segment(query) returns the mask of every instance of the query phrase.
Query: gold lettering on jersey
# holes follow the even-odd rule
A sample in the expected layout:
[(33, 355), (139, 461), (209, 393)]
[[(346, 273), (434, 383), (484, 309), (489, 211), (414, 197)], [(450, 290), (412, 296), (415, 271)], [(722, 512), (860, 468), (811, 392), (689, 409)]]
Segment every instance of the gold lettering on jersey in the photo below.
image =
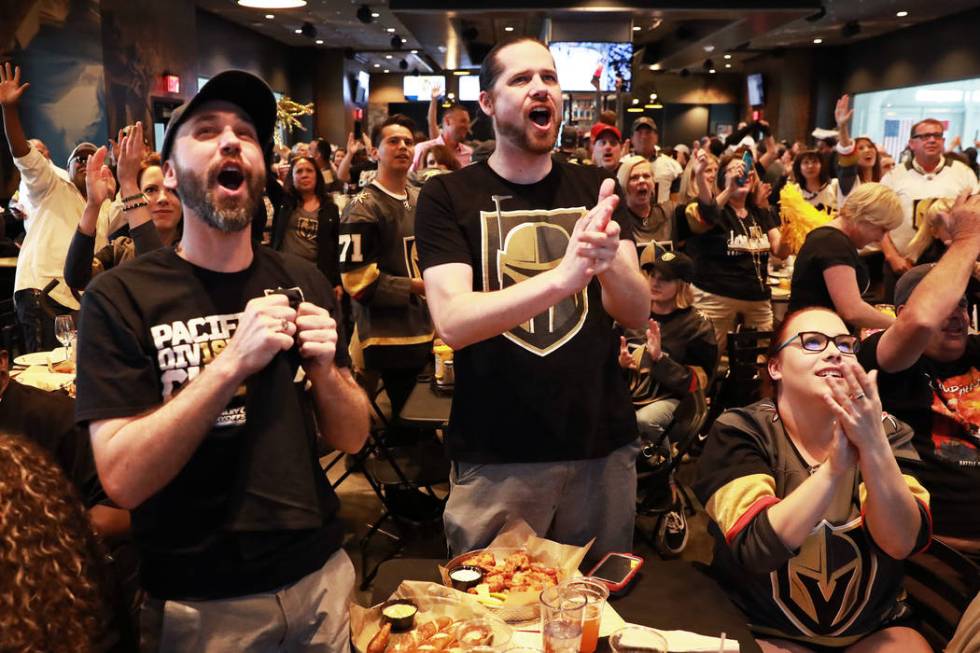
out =
[[(549, 210), (499, 211), (499, 201), (497, 211), (481, 211), (482, 249), (482, 283), (484, 291), (494, 291), (509, 287), (557, 267), (565, 253), (576, 221), (586, 213), (585, 207)], [(588, 312), (588, 293), (586, 288), (503, 334), (510, 341), (527, 350), (540, 356), (546, 356), (561, 347), (581, 330)]]
[(415, 236), (403, 236), (403, 252), (405, 263), (405, 268), (409, 277), (413, 279), (422, 279), (421, 269), (419, 263), (419, 256)]
[(843, 634), (862, 613), (869, 601), (877, 570), (877, 561), (863, 533), (863, 519), (858, 517), (845, 524), (836, 527), (825, 520), (820, 523), (808, 537), (797, 555), (784, 567), (770, 574), (774, 599), (786, 617), (806, 636), (837, 636)]
[[(150, 326), (150, 334), (157, 352), (157, 362), (160, 372), (162, 400), (166, 400), (199, 375), (201, 371), (221, 353), (235, 332), (241, 313), (190, 318), (186, 321), (178, 321)], [(240, 425), (246, 422), (246, 413), (244, 405), (230, 405), (216, 418), (215, 427)], [(245, 396), (245, 386), (240, 386), (234, 395), (237, 399)]]

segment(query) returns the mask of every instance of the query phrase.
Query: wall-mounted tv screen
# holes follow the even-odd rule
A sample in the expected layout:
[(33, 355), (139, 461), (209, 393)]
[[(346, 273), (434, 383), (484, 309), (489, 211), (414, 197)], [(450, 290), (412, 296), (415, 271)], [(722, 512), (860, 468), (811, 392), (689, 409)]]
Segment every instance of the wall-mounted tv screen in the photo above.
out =
[(747, 75), (747, 85), (749, 105), (755, 107), (764, 105), (763, 77), (761, 73), (756, 73)]
[(355, 95), (355, 102), (362, 105), (367, 103), (369, 94), (370, 74), (365, 71), (359, 71), (357, 74), (357, 87)]
[(560, 84), (563, 91), (594, 91), (596, 81), (601, 92), (615, 92), (617, 77), (623, 80), (622, 90), (626, 92), (631, 88), (633, 45), (628, 42), (570, 42), (556, 41), (549, 45), (556, 64)]
[(480, 84), (478, 75), (468, 75), (458, 77), (458, 99), (461, 101), (472, 101), (474, 102), (479, 100)]
[(430, 101), (433, 87), (437, 87), (445, 93), (446, 85), (445, 77), (440, 75), (405, 75), (403, 78), (403, 93), (406, 100), (413, 101)]

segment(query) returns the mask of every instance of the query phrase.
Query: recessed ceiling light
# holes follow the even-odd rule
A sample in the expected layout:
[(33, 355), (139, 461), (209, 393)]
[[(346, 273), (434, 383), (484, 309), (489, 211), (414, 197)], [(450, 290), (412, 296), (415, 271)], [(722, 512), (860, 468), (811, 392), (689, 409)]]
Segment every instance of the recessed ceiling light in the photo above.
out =
[(392, 60), (393, 56), (389, 54), (390, 55), (385, 55), (385, 58), (390, 60), (391, 58)]
[(302, 34), (302, 29), (298, 28), (294, 30), (295, 35), (296, 34)]
[(712, 68), (707, 71), (711, 74), (715, 74), (716, 73), (716, 69)]
[(303, 7), (307, 5), (307, 0), (237, 0), (237, 4), (243, 7), (265, 9), (283, 9)]
[(371, 15), (372, 18), (378, 18), (380, 17), (380, 13), (376, 12), (372, 12)]
[(510, 26), (507, 26), (503, 29), (507, 32), (512, 32), (514, 31), (514, 27)]
[(414, 54), (418, 54), (418, 50), (417, 49), (413, 49), (409, 51), (411, 52), (409, 53)]
[(390, 71), (389, 69), (384, 69), (383, 72), (387, 74), (391, 72)]
[(638, 98), (634, 98), (632, 101), (633, 104), (635, 105), (639, 104), (640, 100)]
[(265, 18), (271, 20), (275, 18), (274, 14), (267, 14), (266, 13)]
[(814, 38), (812, 42), (814, 43), (812, 44), (819, 44), (823, 43), (823, 39), (821, 38)]
[(642, 27), (638, 25), (634, 25), (632, 28), (633, 31), (641, 31), (642, 29)]
[(379, 68), (381, 67), (380, 64), (376, 63), (372, 65), (375, 68)]
[(708, 44), (710, 45), (707, 45), (703, 46), (704, 51), (709, 53), (714, 51), (715, 47), (715, 46)]
[(323, 45), (324, 43), (325, 42), (321, 39), (318, 39), (314, 42), (318, 45)]
[(728, 60), (732, 59), (732, 55), (730, 54), (726, 54), (722, 57), (727, 60)]
[(732, 68), (732, 64), (726, 62), (725, 67), (729, 69)]
[(394, 33), (396, 31), (395, 28), (391, 27), (387, 28), (386, 27), (386, 32), (390, 33)]
[(901, 18), (902, 17), (906, 17), (910, 14), (908, 13), (910, 12), (903, 10), (896, 12), (896, 16)]
[(650, 65), (649, 69), (655, 71), (660, 70), (661, 68), (660, 64), (653, 64), (651, 65)]

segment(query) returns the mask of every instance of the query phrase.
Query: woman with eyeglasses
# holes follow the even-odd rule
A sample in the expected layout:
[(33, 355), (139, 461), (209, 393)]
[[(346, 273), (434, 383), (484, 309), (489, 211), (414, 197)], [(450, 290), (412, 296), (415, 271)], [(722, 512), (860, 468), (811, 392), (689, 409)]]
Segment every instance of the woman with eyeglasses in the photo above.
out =
[(767, 367), (775, 397), (723, 413), (713, 426), (701, 459), (696, 492), (712, 521), (708, 525), (716, 544), (712, 567), (737, 605), (744, 611), (763, 651), (930, 651), (926, 640), (910, 626), (906, 607), (898, 599), (902, 581), (902, 560), (928, 544), (931, 532), (928, 492), (913, 477), (901, 474), (895, 456), (914, 457), (911, 428), (882, 413), (875, 373), (866, 374), (855, 359), (860, 343), (836, 314), (824, 308), (810, 308), (787, 316), (772, 343)]

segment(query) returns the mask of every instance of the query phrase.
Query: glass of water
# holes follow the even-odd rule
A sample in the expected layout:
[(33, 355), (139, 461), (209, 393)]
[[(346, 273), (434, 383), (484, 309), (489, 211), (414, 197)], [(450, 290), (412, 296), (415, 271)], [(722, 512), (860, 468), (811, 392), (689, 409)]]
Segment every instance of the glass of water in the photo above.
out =
[(545, 653), (578, 653), (582, 637), (585, 609), (589, 598), (580, 591), (572, 588), (557, 586), (546, 588), (540, 595), (543, 646)]

